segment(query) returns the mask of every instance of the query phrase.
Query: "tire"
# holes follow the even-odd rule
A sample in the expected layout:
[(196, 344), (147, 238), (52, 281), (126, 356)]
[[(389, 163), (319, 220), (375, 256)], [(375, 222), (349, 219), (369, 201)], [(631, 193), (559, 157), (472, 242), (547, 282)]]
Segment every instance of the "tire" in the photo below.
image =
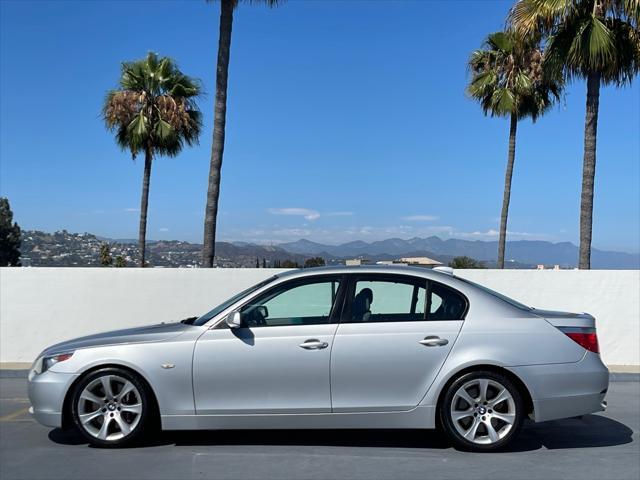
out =
[(491, 371), (477, 371), (465, 374), (454, 380), (447, 388), (440, 409), (440, 422), (446, 435), (456, 448), (470, 451), (485, 452), (503, 449), (517, 436), (521, 428), (524, 416), (524, 404), (519, 390), (507, 376)]
[[(152, 396), (146, 383), (137, 375), (127, 370), (116, 368), (105, 368), (88, 373), (77, 385), (73, 391), (71, 409), (74, 426), (91, 445), (105, 448), (129, 446), (139, 441), (150, 428), (152, 413)], [(120, 395), (124, 390), (124, 397)]]

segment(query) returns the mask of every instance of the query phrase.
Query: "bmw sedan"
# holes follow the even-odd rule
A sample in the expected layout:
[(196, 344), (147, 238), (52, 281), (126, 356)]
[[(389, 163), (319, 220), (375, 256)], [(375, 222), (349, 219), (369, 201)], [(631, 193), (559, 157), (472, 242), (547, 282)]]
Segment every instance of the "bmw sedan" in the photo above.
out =
[(539, 422), (604, 411), (609, 372), (600, 359), (594, 317), (585, 313), (570, 313), (534, 309), (447, 271), (395, 266), (299, 269), (276, 275), (240, 293), (198, 318), (99, 334), (68, 341), (47, 348), (34, 363), (29, 375), (30, 412), (45, 426), (77, 429), (91, 444), (104, 447), (123, 446), (139, 441), (152, 430), (227, 429), (295, 429), (440, 428), (457, 448), (486, 452), (503, 448), (514, 440), (526, 418)]

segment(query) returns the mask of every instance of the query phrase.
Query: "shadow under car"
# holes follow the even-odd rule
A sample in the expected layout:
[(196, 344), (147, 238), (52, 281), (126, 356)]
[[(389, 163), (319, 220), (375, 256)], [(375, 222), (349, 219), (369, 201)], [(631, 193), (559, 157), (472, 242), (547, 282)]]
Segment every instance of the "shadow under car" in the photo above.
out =
[[(368, 430), (354, 429), (348, 430), (318, 429), (316, 430), (229, 430), (165, 431), (130, 448), (152, 447), (164, 445), (187, 446), (200, 446), (204, 445), (219, 446), (239, 445), (282, 446), (288, 445), (307, 446), (362, 447), (440, 449), (451, 448), (443, 434), (436, 430), (412, 429), (384, 430), (376, 429)], [(538, 423), (526, 421), (519, 436), (504, 452), (532, 451), (542, 448), (551, 449), (565, 449), (615, 446), (632, 442), (633, 431), (621, 422), (599, 415), (587, 415), (583, 417)], [(69, 445), (82, 445), (87, 443), (75, 430), (54, 429), (49, 434), (49, 439), (55, 443)]]

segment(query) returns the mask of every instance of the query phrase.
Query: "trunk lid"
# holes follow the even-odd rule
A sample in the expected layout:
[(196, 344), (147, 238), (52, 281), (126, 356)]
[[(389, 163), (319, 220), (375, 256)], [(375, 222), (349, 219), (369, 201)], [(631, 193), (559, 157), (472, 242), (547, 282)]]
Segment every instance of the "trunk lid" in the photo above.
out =
[(587, 350), (595, 353), (599, 353), (599, 347), (595, 324), (595, 318), (591, 315), (587, 313), (571, 313), (567, 312), (533, 309), (532, 313), (540, 316), (572, 340)]
[(556, 327), (569, 327), (588, 328), (595, 329), (595, 318), (591, 315), (584, 312), (580, 313), (576, 313), (548, 310), (542, 310), (533, 308), (530, 312), (543, 318)]

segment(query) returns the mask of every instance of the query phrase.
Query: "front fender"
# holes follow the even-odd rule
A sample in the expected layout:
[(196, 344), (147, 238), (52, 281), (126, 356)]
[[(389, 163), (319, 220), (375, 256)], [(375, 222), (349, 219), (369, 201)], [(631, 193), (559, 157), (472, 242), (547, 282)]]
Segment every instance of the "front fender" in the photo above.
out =
[(195, 338), (183, 337), (166, 342), (116, 345), (90, 348), (76, 350), (70, 360), (55, 365), (56, 372), (76, 374), (80, 377), (90, 370), (105, 366), (121, 366), (129, 369), (139, 374), (149, 385), (156, 397), (161, 415), (195, 415), (192, 374), (192, 363)]

